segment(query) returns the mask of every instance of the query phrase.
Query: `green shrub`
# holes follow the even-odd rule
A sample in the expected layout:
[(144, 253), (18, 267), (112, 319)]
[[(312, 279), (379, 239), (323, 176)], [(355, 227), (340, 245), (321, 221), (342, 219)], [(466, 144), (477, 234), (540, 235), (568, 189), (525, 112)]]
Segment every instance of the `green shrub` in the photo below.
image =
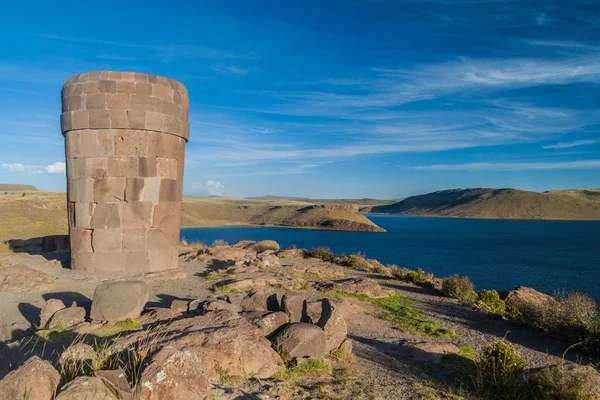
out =
[(588, 326), (585, 336), (582, 340), (582, 350), (588, 353), (599, 355), (600, 353), (600, 314), (596, 313), (593, 319)]
[(478, 299), (476, 304), (483, 309), (492, 313), (502, 315), (505, 313), (505, 301), (501, 300), (499, 295), (497, 291), (493, 290), (483, 290), (478, 293)]
[(500, 340), (493, 345), (486, 347), (483, 351), (477, 363), (477, 375), (475, 383), (476, 390), (481, 394), (490, 399), (529, 399), (527, 385), (522, 375), (525, 365), (523, 358), (518, 354), (512, 345)]
[(446, 296), (451, 297), (457, 299), (462, 303), (467, 304), (473, 304), (477, 300), (477, 296), (474, 291), (474, 285), (468, 277), (460, 277), (457, 275), (453, 275), (455, 276), (444, 278), (442, 282), (442, 293)]
[(321, 259), (323, 261), (329, 262), (333, 261), (335, 257), (333, 253), (331, 252), (329, 248), (325, 247), (316, 247), (311, 250), (309, 254), (310, 257), (315, 258)]
[(426, 273), (423, 269), (419, 268), (415, 271), (407, 268), (398, 267), (393, 265), (387, 267), (394, 278), (402, 281), (406, 281), (411, 282), (418, 285), (422, 285), (429, 282), (433, 281), (434, 277), (432, 273)]

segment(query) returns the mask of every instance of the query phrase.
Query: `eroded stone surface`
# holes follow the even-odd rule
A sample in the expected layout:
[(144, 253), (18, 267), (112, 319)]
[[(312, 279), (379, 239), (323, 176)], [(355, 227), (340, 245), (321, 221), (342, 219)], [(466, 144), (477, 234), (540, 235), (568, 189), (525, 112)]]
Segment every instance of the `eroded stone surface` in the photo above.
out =
[(49, 400), (53, 399), (56, 393), (60, 379), (60, 375), (49, 362), (34, 356), (25, 362), (25, 364), (9, 374), (0, 381), (0, 399), (17, 399), (40, 400)]
[(321, 358), (325, 355), (326, 343), (325, 333), (322, 329), (315, 325), (304, 323), (295, 323), (287, 326), (277, 334), (273, 340), (273, 347), (285, 357), (289, 359), (306, 357)]
[(104, 282), (95, 289), (90, 316), (91, 320), (106, 321), (121, 321), (129, 318), (133, 319), (139, 317), (149, 297), (149, 288), (147, 284), (142, 281), (131, 280), (125, 281)]

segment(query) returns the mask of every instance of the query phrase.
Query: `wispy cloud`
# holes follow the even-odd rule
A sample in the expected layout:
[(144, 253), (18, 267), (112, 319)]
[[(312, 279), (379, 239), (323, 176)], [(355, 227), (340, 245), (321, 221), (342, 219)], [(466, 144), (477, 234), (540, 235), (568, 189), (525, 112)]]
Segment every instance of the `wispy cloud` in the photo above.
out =
[(600, 143), (600, 139), (591, 139), (587, 140), (579, 140), (568, 142), (562, 142), (550, 145), (547, 145), (541, 147), (544, 149), (563, 149), (581, 146), (593, 144), (598, 143)]
[(534, 19), (535, 23), (539, 26), (549, 25), (551, 23), (556, 21), (556, 19), (550, 18), (547, 14), (543, 12), (538, 12), (540, 13), (537, 13)]
[(217, 73), (224, 75), (228, 75), (240, 77), (246, 76), (252, 71), (251, 69), (243, 68), (231, 65), (217, 64), (219, 65), (210, 65), (210, 69)]
[(439, 171), (521, 171), (544, 170), (556, 170), (579, 169), (593, 169), (600, 168), (600, 160), (581, 160), (579, 161), (551, 162), (510, 163), (479, 163), (457, 164), (440, 164), (421, 166), (410, 167), (410, 169), (422, 171), (432, 170)]
[(214, 180), (208, 180), (204, 183), (198, 182), (192, 182), (191, 186), (193, 190), (203, 195), (216, 196), (222, 197), (226, 195), (226, 187), (221, 182)]
[(49, 174), (60, 174), (65, 173), (66, 169), (66, 164), (62, 162), (56, 162), (47, 166), (39, 165), (29, 165), (17, 163), (4, 163), (0, 165), (0, 167), (11, 172), (19, 173), (40, 174), (48, 173)]

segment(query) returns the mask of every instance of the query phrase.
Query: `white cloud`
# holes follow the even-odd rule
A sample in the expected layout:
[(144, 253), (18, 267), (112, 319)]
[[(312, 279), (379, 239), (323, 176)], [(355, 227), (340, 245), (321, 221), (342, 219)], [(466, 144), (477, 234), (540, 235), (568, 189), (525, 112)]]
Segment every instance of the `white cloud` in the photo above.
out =
[(65, 173), (66, 169), (66, 164), (63, 162), (56, 162), (47, 166), (39, 165), (28, 165), (17, 163), (4, 163), (0, 165), (2, 168), (7, 170), (11, 172), (26, 172), (30, 174), (42, 174), (46, 173), (51, 174), (58, 174)]
[(226, 196), (226, 188), (222, 183), (218, 181), (209, 180), (205, 183), (193, 182), (191, 187), (196, 190), (200, 191), (201, 194), (213, 196), (219, 196), (221, 197)]
[(422, 171), (425, 170), (448, 171), (519, 171), (542, 170), (584, 169), (593, 169), (600, 168), (600, 160), (582, 160), (580, 161), (554, 162), (509, 163), (497, 163), (493, 162), (487, 163), (449, 164), (441, 164), (410, 167), (410, 169)]
[(230, 65), (224, 65), (220, 64), (218, 65), (210, 65), (210, 69), (220, 74), (227, 75), (235, 76), (239, 77), (246, 76), (253, 70)]
[(562, 142), (551, 145), (542, 146), (543, 149), (562, 149), (569, 148), (586, 145), (598, 143), (600, 143), (600, 139), (591, 139), (589, 140), (579, 140), (568, 142)]
[(546, 13), (540, 12), (535, 16), (534, 20), (537, 25), (542, 26), (547, 25), (551, 23), (556, 21), (555, 19), (548, 17)]

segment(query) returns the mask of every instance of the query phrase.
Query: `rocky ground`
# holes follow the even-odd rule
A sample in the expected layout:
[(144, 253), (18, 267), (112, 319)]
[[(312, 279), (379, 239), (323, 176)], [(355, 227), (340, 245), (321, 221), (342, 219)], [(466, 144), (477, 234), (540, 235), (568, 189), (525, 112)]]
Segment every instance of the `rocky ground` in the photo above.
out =
[[(423, 287), (395, 280), (379, 267), (377, 273), (346, 268), (337, 259), (327, 263), (298, 249), (279, 250), (275, 242), (240, 242), (231, 246), (217, 246), (205, 249), (182, 245), (180, 253), (180, 270), (134, 277), (87, 274), (65, 268), (67, 253), (36, 254), (36, 250), (0, 256), (0, 379), (0, 397), (14, 395), (35, 377), (38, 383), (28, 399), (43, 399), (49, 388), (59, 388), (58, 399), (76, 399), (93, 392), (103, 399), (132, 398), (133, 393), (145, 399), (211, 398), (227, 399), (276, 398), (363, 398), (367, 399), (470, 398), (460, 387), (473, 363), (475, 353), (503, 338), (514, 344), (531, 370), (561, 363), (565, 347), (561, 343), (473, 306), (466, 306), (440, 295), (433, 285)], [(133, 370), (117, 372), (122, 365), (105, 363), (65, 387), (67, 358), (98, 360), (98, 354), (127, 354), (153, 343)], [(594, 361), (568, 351), (566, 361), (585, 364)], [(385, 309), (387, 299), (395, 301)]]

